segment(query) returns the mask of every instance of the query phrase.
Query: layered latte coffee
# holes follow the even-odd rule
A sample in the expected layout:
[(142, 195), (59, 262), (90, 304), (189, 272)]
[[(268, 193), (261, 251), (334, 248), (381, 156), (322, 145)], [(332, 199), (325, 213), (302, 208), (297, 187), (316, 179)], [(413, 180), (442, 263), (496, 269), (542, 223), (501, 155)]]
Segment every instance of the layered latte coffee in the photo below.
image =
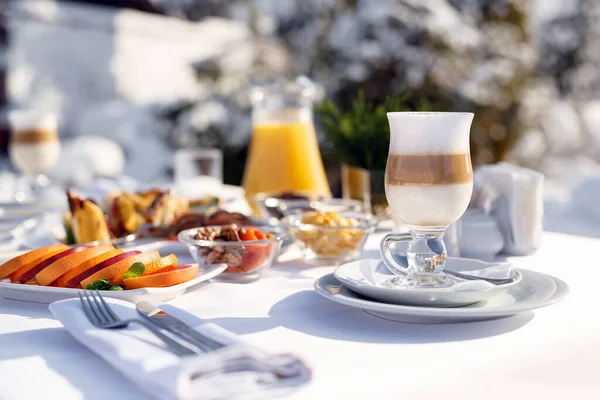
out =
[(57, 131), (57, 118), (52, 114), (44, 114), (26, 111), (14, 111), (9, 114), (11, 133), (9, 147), (9, 152), (11, 160), (16, 167), (21, 171), (27, 174), (42, 174), (54, 166), (58, 161), (60, 154), (60, 143)]
[[(380, 244), (381, 257), (385, 265), (395, 276), (387, 281), (390, 286), (396, 288), (438, 288), (452, 286), (457, 282), (443, 272), (446, 264), (447, 254), (443, 236), (448, 225), (456, 221), (465, 211), (470, 201), (473, 188), (473, 175), (470, 157), (469, 134), (474, 114), (447, 112), (387, 112), (390, 128), (390, 145), (385, 177), (386, 198), (394, 214), (409, 226), (409, 232), (387, 234)], [(394, 242), (409, 242), (406, 251), (406, 262), (398, 263), (391, 250)]]
[(472, 195), (472, 167), (468, 149), (464, 152), (457, 151), (436, 153), (434, 148), (430, 148), (431, 153), (414, 153), (390, 152), (387, 163), (385, 180), (386, 194), (390, 206), (400, 219), (409, 225), (429, 227), (438, 226), (446, 226), (455, 221), (464, 213)]

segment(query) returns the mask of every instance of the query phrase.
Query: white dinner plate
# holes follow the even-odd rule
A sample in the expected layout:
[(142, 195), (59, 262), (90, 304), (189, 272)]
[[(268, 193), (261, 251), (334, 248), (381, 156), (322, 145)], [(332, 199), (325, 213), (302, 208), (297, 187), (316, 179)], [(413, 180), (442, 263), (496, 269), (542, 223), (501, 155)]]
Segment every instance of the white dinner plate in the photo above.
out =
[[(115, 291), (102, 291), (102, 296), (120, 299), (135, 303), (141, 301), (145, 301), (156, 302), (169, 300), (183, 294), (188, 288), (210, 279), (221, 273), (227, 268), (227, 264), (213, 264), (200, 271), (194, 279), (174, 286), (159, 288), (144, 288), (131, 290)], [(5, 281), (0, 281), (0, 295), (7, 299), (48, 304), (55, 301), (71, 298), (78, 297), (78, 293), (83, 289), (64, 288), (18, 284), (12, 283)]]
[(59, 195), (53, 194), (46, 197), (28, 201), (21, 202), (13, 201), (0, 201), (0, 209), (11, 211), (18, 211), (29, 209), (34, 209), (39, 211), (50, 210), (55, 210), (59, 208), (64, 209), (68, 207), (67, 199), (63, 191)]
[[(471, 281), (458, 284), (453, 287), (439, 288), (411, 288), (405, 289), (388, 287), (385, 282), (395, 276), (383, 263), (380, 259), (363, 259), (350, 262), (340, 266), (334, 272), (334, 276), (348, 288), (364, 296), (387, 303), (429, 307), (450, 307), (461, 306), (489, 299), (504, 293), (511, 287), (519, 283), (522, 278), (522, 274), (514, 269), (515, 280), (509, 284), (497, 285), (480, 281)], [(445, 267), (452, 271), (465, 272), (487, 268), (493, 265), (480, 260), (449, 257)]]
[(493, 297), (486, 301), (478, 302), (467, 306), (450, 308), (430, 307), (418, 307), (383, 303), (368, 299), (354, 292), (346, 287), (330, 273), (316, 280), (314, 285), (316, 292), (328, 299), (345, 305), (363, 310), (372, 315), (385, 319), (402, 322), (424, 324), (469, 322), (496, 319), (505, 317), (547, 306), (562, 300), (569, 292), (568, 284), (559, 279), (545, 274), (523, 269), (521, 271), (523, 277), (520, 283), (510, 288), (506, 293)]

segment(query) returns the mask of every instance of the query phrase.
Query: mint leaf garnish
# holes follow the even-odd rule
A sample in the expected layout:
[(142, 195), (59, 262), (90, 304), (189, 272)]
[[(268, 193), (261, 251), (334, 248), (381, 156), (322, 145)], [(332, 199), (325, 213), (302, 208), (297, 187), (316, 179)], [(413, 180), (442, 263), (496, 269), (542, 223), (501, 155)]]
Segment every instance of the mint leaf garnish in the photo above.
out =
[(219, 203), (219, 198), (214, 196), (207, 196), (207, 205), (218, 205)]
[(88, 290), (109, 290), (111, 286), (110, 281), (107, 279), (100, 279), (95, 281), (94, 281), (87, 285), (86, 288)]
[(145, 266), (143, 263), (139, 262), (135, 262), (125, 273), (123, 276), (123, 280), (135, 277), (138, 277), (142, 275), (145, 271)]
[(72, 229), (72, 228), (65, 226), (65, 235), (66, 233), (65, 241), (67, 245), (71, 245), (76, 244), (76, 242), (73, 230)]
[(88, 290), (103, 290), (116, 291), (120, 291), (124, 290), (122, 286), (118, 285), (111, 285), (110, 281), (107, 279), (101, 279), (94, 281), (87, 285), (86, 288)]

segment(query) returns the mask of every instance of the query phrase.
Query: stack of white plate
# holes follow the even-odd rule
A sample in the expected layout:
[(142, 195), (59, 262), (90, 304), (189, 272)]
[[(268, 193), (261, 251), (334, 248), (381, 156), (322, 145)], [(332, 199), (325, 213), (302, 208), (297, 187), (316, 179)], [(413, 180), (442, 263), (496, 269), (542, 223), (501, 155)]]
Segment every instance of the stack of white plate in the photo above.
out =
[[(332, 274), (325, 275), (317, 280), (314, 286), (317, 292), (326, 298), (345, 305), (361, 309), (372, 315), (390, 320), (411, 323), (446, 323), (467, 322), (502, 318), (554, 304), (564, 298), (570, 292), (567, 284), (556, 278), (545, 274), (523, 269), (518, 270), (513, 282), (500, 285), (492, 285), (484, 290), (456, 290), (452, 288), (420, 288), (400, 289), (391, 287), (385, 283), (394, 276), (379, 259), (362, 259), (342, 265)], [(483, 261), (463, 258), (448, 258), (447, 268), (453, 271), (466, 273), (492, 265)]]

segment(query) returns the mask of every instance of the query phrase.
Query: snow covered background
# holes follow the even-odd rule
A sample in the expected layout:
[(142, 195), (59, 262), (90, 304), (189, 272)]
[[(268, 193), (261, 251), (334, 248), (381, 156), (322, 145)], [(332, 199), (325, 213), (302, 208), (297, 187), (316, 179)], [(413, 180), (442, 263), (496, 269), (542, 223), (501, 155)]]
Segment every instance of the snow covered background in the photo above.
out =
[[(250, 1), (178, 0), (77, 1), (21, 0), (9, 4), (8, 16), (9, 46), (7, 52), (9, 99), (13, 105), (52, 109), (60, 114), (65, 157), (53, 176), (66, 180), (85, 180), (97, 175), (111, 175), (119, 170), (145, 182), (169, 179), (172, 148), (200, 145), (225, 148), (226, 180), (239, 183), (242, 163), (227, 163), (245, 156), (250, 130), (248, 88), (256, 81), (275, 75), (293, 76), (304, 74), (315, 80), (327, 95), (344, 107), (360, 87), (373, 102), (406, 89), (425, 96), (444, 110), (469, 110), (477, 113), (472, 132), (474, 163), (481, 165), (505, 159), (546, 173), (547, 228), (600, 237), (600, 211), (600, 180), (592, 179), (600, 170), (600, 2), (593, 0), (261, 0)], [(333, 186), (337, 183), (338, 164), (328, 161)], [(130, 8), (107, 7), (111, 4), (127, 4)], [(85, 166), (74, 172), (73, 163)]]

